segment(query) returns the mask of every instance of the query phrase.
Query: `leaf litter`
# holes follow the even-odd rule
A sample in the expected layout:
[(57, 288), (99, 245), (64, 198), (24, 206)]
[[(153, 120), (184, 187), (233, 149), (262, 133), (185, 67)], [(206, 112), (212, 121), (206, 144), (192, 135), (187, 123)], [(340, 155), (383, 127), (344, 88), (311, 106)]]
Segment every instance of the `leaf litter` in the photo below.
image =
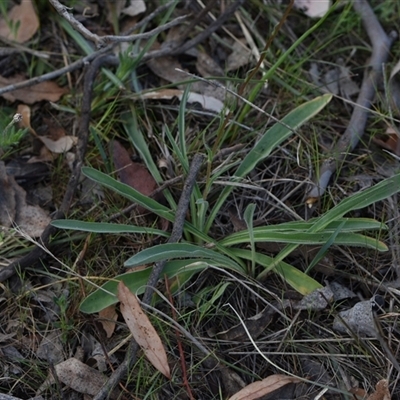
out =
[[(263, 296), (274, 296), (273, 290), (282, 289), (279, 294), (284, 293), (285, 298), (281, 300), (280, 310), (284, 311), (280, 316), (268, 306), (265, 308), (265, 304), (255, 296), (247, 296), (244, 291), (239, 295), (237, 300), (238, 307), (243, 314), (245, 324), (252, 337), (259, 339), (266, 353), (270, 351), (274, 352), (275, 350), (282, 351), (283, 357), (285, 357), (285, 351), (289, 354), (294, 349), (289, 345), (297, 346), (297, 339), (299, 342), (299, 349), (303, 350), (301, 341), (306, 337), (320, 335), (317, 339), (323, 339), (328, 342), (328, 338), (335, 338), (338, 333), (334, 333), (331, 337), (327, 332), (334, 328), (332, 321), (324, 317), (328, 314), (332, 313), (337, 314), (336, 305), (339, 310), (343, 308), (350, 310), (358, 307), (353, 305), (355, 296), (353, 292), (344, 290), (345, 294), (336, 295), (331, 285), (318, 292), (303, 298), (290, 298), (291, 295), (290, 290), (282, 287), (282, 282), (272, 282), (268, 281), (264, 286), (269, 289), (275, 284), (271, 293), (263, 292)], [(236, 71), (242, 68), (252, 68), (248, 65), (251, 60), (250, 52), (245, 39), (240, 38), (232, 43), (229, 38), (224, 37), (222, 30), (217, 32), (218, 41), (214, 38), (200, 48), (192, 49), (196, 51), (187, 52), (183, 58), (167, 57), (158, 67), (157, 73), (153, 70), (154, 75), (161, 79), (161, 84), (167, 82), (176, 84), (176, 89), (159, 89), (152, 87), (148, 87), (144, 90), (136, 93), (132, 96), (141, 96), (141, 100), (171, 99), (174, 97), (181, 99), (187, 86), (177, 84), (192, 78), (183, 73), (179, 73), (176, 69), (186, 70), (192, 72), (195, 70), (198, 75), (206, 78), (217, 77), (223, 78), (227, 71)], [(255, 386), (246, 386), (247, 378), (246, 361), (242, 361), (252, 357), (249, 345), (240, 342), (240, 345), (232, 344), (229, 351), (224, 352), (223, 357), (243, 369), (245, 373), (237, 372), (237, 382), (239, 387), (246, 387), (248, 391), (242, 396), (259, 396), (265, 390), (269, 391), (277, 389), (272, 381), (280, 381), (279, 375), (274, 374), (274, 370), (256, 361), (255, 357), (251, 361), (251, 368), (255, 369), (249, 369), (252, 376), (252, 381), (254, 375), (258, 375), (258, 381)], [(62, 377), (59, 381), (69, 387), (71, 387), (81, 393), (88, 393), (89, 389), (85, 389), (84, 384), (86, 380), (95, 382), (94, 388), (90, 389), (90, 395), (94, 396), (105, 381), (104, 379), (105, 375), (98, 375), (96, 370), (89, 367), (76, 358), (72, 358), (66, 362), (61, 362), (57, 367), (56, 372)], [(340, 67), (337, 61), (338, 66), (330, 70), (323, 69), (319, 63), (317, 69), (323, 70), (323, 72), (317, 71), (317, 79), (314, 83), (324, 87), (327, 90), (348, 98), (356, 94), (358, 89), (353, 79), (353, 76), (347, 67)], [(115, 166), (118, 171), (133, 169), (127, 176), (121, 177), (121, 181), (126, 182), (131, 181), (133, 187), (142, 192), (149, 192), (151, 188), (155, 188), (153, 179), (143, 164), (134, 162), (130, 158), (129, 154), (125, 149), (121, 150), (124, 147), (119, 143), (112, 142), (112, 146), (121, 147), (115, 154), (114, 157), (117, 161), (124, 160), (121, 164)], [(203, 109), (218, 112), (223, 109), (226, 99), (226, 95), (223, 90), (217, 91), (215, 87), (207, 84), (199, 85), (205, 82), (193, 82), (192, 87), (193, 91), (189, 91), (189, 102), (200, 103)], [(67, 91), (56, 84), (54, 85), (34, 88), (33, 93), (29, 93), (32, 89), (25, 89), (21, 91), (16, 91), (2, 97), (6, 100), (13, 102), (24, 102), (24, 104), (33, 104), (38, 101), (58, 101)], [(39, 139), (45, 146), (42, 146), (43, 156), (35, 161), (44, 161), (53, 162), (55, 158), (55, 154), (61, 154), (62, 158), (64, 152), (72, 149), (75, 143), (63, 143), (63, 141), (70, 141), (70, 139), (53, 138)], [(247, 333), (243, 328), (243, 324), (239, 324), (231, 328), (218, 330), (221, 334), (216, 336), (215, 341), (210, 342), (219, 350), (224, 347), (219, 347), (218, 340), (226, 340), (230, 342), (247, 340)], [(116, 331), (116, 321), (118, 317), (115, 308), (110, 308), (107, 313), (99, 315), (99, 321), (106, 333), (107, 338), (115, 338), (118, 334), (118, 328)], [(261, 176), (260, 182), (266, 182), (273, 180), (279, 183), (279, 168), (283, 168), (279, 164), (279, 155), (270, 159), (272, 166), (266, 164), (264, 172), (266, 179)], [(117, 14), (117, 19), (121, 18), (129, 19), (122, 14), (140, 16), (145, 12), (142, 2), (132, 2), (124, 4), (125, 10), (121, 7)], [(379, 381), (375, 391), (367, 398), (371, 400), (385, 400), (390, 399), (390, 393), (388, 389), (388, 382)], [(346, 314), (341, 315), (342, 319), (348, 327), (350, 325), (357, 329), (358, 334), (363, 335), (367, 333), (369, 329), (363, 329), (372, 321), (362, 322), (358, 319), (349, 322), (346, 318)], [(343, 341), (343, 354), (339, 354), (337, 358), (340, 372), (343, 367), (343, 357), (347, 354), (352, 354), (352, 348), (346, 347), (348, 330), (342, 330), (343, 336), (339, 336)], [(164, 110), (159, 112), (153, 104), (147, 104), (147, 108), (143, 113), (143, 120), (144, 122), (155, 109), (159, 119), (158, 124), (168, 123), (169, 121), (165, 119)], [(305, 347), (309, 354), (311, 361), (313, 357), (318, 359), (318, 365), (322, 366), (325, 354), (319, 355), (320, 349), (316, 343), (313, 347)], [(279, 220), (283, 213), (276, 212), (276, 208), (268, 199), (268, 210), (265, 212), (271, 212), (272, 217), (270, 221)], [(290, 185), (289, 180), (298, 180), (300, 175), (295, 175), (300, 172), (297, 170), (296, 174), (292, 174), (291, 170), (287, 175), (282, 171), (281, 175), (288, 179), (284, 185)], [(8, 75), (3, 82), (4, 86), (13, 82), (14, 78), (16, 83), (24, 77), (16, 75)], [(218, 44), (221, 39), (229, 43), (230, 49), (220, 56), (219, 53), (222, 47)], [(230, 205), (236, 208), (241, 208), (245, 195), (236, 198)], [(307, 12), (314, 17), (321, 17), (326, 11), (326, 7), (325, 10), (307, 10)], [(241, 347), (242, 355), (236, 357), (229, 353), (233, 346)], [(297, 370), (296, 373), (301, 377), (308, 377), (311, 373), (302, 363), (303, 371)], [(204, 332), (202, 325), (191, 326), (196, 334), (202, 335)], [(278, 196), (285, 204), (289, 204), (293, 199), (288, 200), (285, 198), (286, 194), (283, 190)], [(380, 376), (372, 377), (368, 376), (368, 383), (372, 388)], [(259, 96), (268, 104), (268, 99), (272, 92), (266, 91)], [(290, 332), (288, 326), (281, 322), (285, 320), (285, 315), (291, 319)], [(12, 185), (8, 177), (0, 183), (5, 187)], [(340, 268), (333, 272), (329, 279), (337, 278), (336, 274), (340, 276)], [(149, 127), (149, 139), (157, 130), (152, 127)], [(217, 321), (226, 328), (227, 324), (223, 317)], [(78, 375), (84, 376), (82, 380), (77, 379), (74, 383), (71, 379)], [(207, 17), (211, 18), (215, 12), (211, 6), (211, 11), (208, 12)], [(296, 261), (300, 262), (300, 259), (305, 259), (306, 249)], [(306, 324), (310, 321), (318, 325), (317, 329)], [(276, 346), (269, 343), (272, 336), (272, 344), (275, 337), (278, 343)], [(361, 314), (369, 315), (368, 309), (362, 309)], [(140, 308), (139, 304), (139, 322), (143, 324)], [(289, 383), (284, 383), (286, 378), (283, 375), (282, 382), (283, 386), (289, 386)], [(286, 159), (290, 160), (290, 148), (286, 153)], [(303, 160), (299, 159), (299, 167), (304, 168)], [(201, 278), (194, 284), (200, 287), (202, 283)], [(190, 298), (191, 294), (190, 287), (186, 293), (186, 297)], [(254, 171), (252, 178), (258, 177), (259, 171)], [(232, 292), (228, 296), (224, 297), (224, 302), (227, 298), (232, 299)], [(133, 6), (139, 6), (136, 10), (127, 10)], [(208, 370), (206, 374), (212, 376), (214, 371)], [(270, 167), (273, 171), (272, 177), (268, 175)], [(171, 40), (175, 40), (172, 30), (170, 35)], [(361, 289), (358, 286), (354, 292), (359, 293)], [(289, 336), (294, 337), (288, 346)], [(169, 363), (164, 360), (162, 369)], [(332, 350), (332, 357), (336, 357), (334, 354), (337, 349)], [(285, 360), (284, 364), (287, 366), (291, 361)], [(279, 192), (278, 185), (272, 189)], [(332, 288), (333, 295), (329, 292), (327, 288)], [(339, 299), (343, 302), (344, 306), (338, 304)], [(280, 356), (276, 356), (275, 361), (280, 361)], [(223, 381), (228, 381), (227, 377), (223, 375)], [(103, 366), (100, 370), (106, 370), (107, 366)], [(262, 18), (262, 11), (256, 11), (260, 13), (259, 17)], [(240, 398), (259, 398), (257, 397), (237, 397)], [(8, 193), (4, 193), (2, 197), (7, 197)], [(219, 388), (218, 386), (214, 393), (218, 393)], [(395, 92), (396, 82), (391, 86), (393, 86)], [(393, 145), (389, 144), (390, 149), (393, 150)], [(231, 30), (233, 26), (228, 26), (227, 29)], [(225, 70), (220, 68), (219, 65), (223, 65)], [(265, 376), (269, 376), (264, 380), (260, 379)], [(259, 39), (262, 35), (254, 35)], [(87, 19), (85, 22), (94, 24)], [(28, 129), (33, 130), (29, 123)], [(82, 13), (82, 19), (85, 20), (85, 16)], [(255, 27), (258, 21), (253, 21)], [(214, 320), (208, 323), (214, 325)], [(282, 331), (286, 332), (283, 336), (280, 332)], [(315, 378), (318, 383), (318, 373)], [(314, 4), (309, 2), (307, 7)], [(336, 81), (340, 83), (337, 85), (333, 84)], [(152, 346), (152, 344), (145, 344), (145, 346)], [(187, 8), (193, 5), (186, 4)], [(342, 184), (344, 180), (338, 183), (338, 185)], [(208, 95), (207, 89), (212, 94)], [(200, 121), (199, 126), (205, 121)], [(188, 358), (193, 355), (188, 353)], [(168, 37), (165, 43), (168, 45)], [(257, 196), (249, 196), (253, 199)], [(7, 200), (12, 204), (13, 200)], [(200, 333), (194, 329), (200, 329)], [(51, 340), (51, 336), (45, 336)], [(326, 398), (334, 398), (327, 395)], [(146, 188), (148, 183), (150, 189)], [(236, 35), (237, 30), (233, 29)], [(366, 391), (362, 392), (367, 396)], [(99, 27), (99, 29), (104, 29), (104, 27)], [(242, 215), (239, 211), (237, 215)], [(335, 254), (335, 249), (331, 252)], [(348, 358), (345, 362), (350, 362)], [(328, 363), (324, 363), (326, 368)], [(269, 383), (267, 379), (272, 379)], [(361, 393), (363, 389), (356, 393)], [(272, 396), (271, 399), (278, 398)], [(288, 398), (298, 398), (293, 396)], [(62, 137), (69, 136), (64, 134)], [(164, 43), (159, 44), (162, 47)], [(0, 190), (0, 199), (2, 194)], [(288, 356), (294, 358), (297, 356)], [(293, 27), (288, 24), (289, 28)], [(190, 68), (186, 67), (190, 64)], [(164, 73), (168, 70), (168, 74)], [(364, 257), (363, 253), (360, 257)], [(45, 340), (43, 339), (43, 347)], [(162, 343), (160, 347), (164, 347)], [(92, 371), (96, 371), (94, 375)], [(289, 302), (286, 296), (290, 299)], [(275, 306), (279, 305), (274, 303)]]
[(20, 5), (16, 5), (11, 8), (6, 18), (0, 18), (0, 37), (4, 37), (15, 41), (19, 43), (23, 43), (31, 39), (39, 29), (39, 20), (33, 2), (30, 0), (23, 0)]
[(157, 370), (161, 372), (166, 378), (171, 379), (171, 373), (166, 352), (159, 336), (147, 316), (143, 311), (137, 299), (136, 295), (132, 293), (122, 281), (118, 285), (118, 298), (120, 302), (120, 309), (125, 321), (135, 340), (143, 350), (147, 358)]

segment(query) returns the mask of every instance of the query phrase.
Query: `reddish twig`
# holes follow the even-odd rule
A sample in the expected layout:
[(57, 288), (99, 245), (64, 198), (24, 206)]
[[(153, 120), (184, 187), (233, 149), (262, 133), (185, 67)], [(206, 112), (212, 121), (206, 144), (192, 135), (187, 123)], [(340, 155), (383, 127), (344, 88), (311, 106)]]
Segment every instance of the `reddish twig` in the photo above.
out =
[[(182, 373), (183, 384), (186, 388), (188, 396), (190, 400), (195, 400), (191, 391), (187, 376), (187, 372), (184, 353), (182, 343), (180, 339), (182, 336), (181, 332), (175, 327), (175, 332), (177, 340), (177, 344), (180, 356), (181, 367)], [(169, 282), (167, 277), (165, 277), (165, 281), (166, 289), (171, 307), (171, 311), (173, 320), (177, 323), (177, 317), (175, 308), (173, 304), (173, 298), (170, 289)]]
[[(175, 243), (179, 241), (181, 237), (192, 190), (198, 173), (203, 160), (203, 156), (199, 154), (196, 154), (192, 162), (177, 208), (173, 229), (170, 237), (168, 241), (170, 243)], [(132, 366), (136, 360), (136, 356), (138, 349), (138, 345), (136, 341), (132, 340), (129, 346), (124, 360), (121, 364), (112, 374), (104, 386), (102, 387), (93, 400), (104, 400), (110, 392), (120, 381), (126, 374), (130, 366)], [(149, 304), (156, 285), (167, 260), (156, 263), (148, 280), (146, 289), (143, 297), (142, 304)]]

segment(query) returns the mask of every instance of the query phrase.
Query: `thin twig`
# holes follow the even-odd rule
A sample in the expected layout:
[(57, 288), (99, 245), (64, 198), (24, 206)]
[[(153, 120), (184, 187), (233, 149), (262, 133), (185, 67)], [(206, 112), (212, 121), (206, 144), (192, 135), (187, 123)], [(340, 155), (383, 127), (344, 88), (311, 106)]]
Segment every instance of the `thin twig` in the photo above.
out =
[[(112, 50), (118, 42), (117, 41), (109, 44), (105, 47), (98, 50), (82, 58), (67, 66), (40, 76), (0, 88), (0, 95), (5, 93), (35, 85), (42, 82), (58, 78), (60, 76), (74, 71), (89, 63), (101, 54), (106, 54)], [(150, 37), (159, 33), (180, 23), (184, 20), (184, 17), (179, 17), (166, 24), (140, 35), (146, 35), (146, 37)], [(161, 6), (146, 18), (147, 22), (161, 11), (167, 7), (165, 6)], [(143, 37), (136, 35), (125, 36), (130, 39), (126, 41), (133, 41)], [(143, 21), (137, 25), (133, 29), (142, 25)]]
[(49, 0), (58, 13), (67, 21), (69, 22), (72, 27), (80, 33), (87, 39), (95, 43), (97, 48), (101, 48), (111, 43), (131, 42), (140, 39), (147, 39), (184, 21), (188, 16), (181, 16), (169, 22), (150, 31), (143, 33), (131, 35), (121, 35), (123, 36), (111, 35), (99, 36), (90, 31), (72, 15), (69, 11), (71, 8), (66, 7), (57, 0)]
[(103, 49), (97, 51), (89, 55), (82, 58), (67, 66), (51, 72), (42, 75), (37, 77), (33, 78), (17, 83), (5, 86), (0, 89), (0, 95), (9, 92), (16, 90), (21, 89), (35, 85), (39, 83), (57, 78), (62, 75), (76, 70), (89, 63), (97, 57), (108, 52), (112, 49), (111, 45)]
[(63, 18), (78, 32), (87, 39), (95, 43), (98, 48), (103, 47), (105, 43), (98, 35), (94, 34), (89, 30), (68, 11), (73, 9), (62, 4), (57, 0), (49, 0), (49, 1), (62, 18)]
[[(191, 194), (195, 181), (203, 160), (203, 156), (197, 153), (194, 157), (186, 180), (183, 189), (177, 208), (173, 229), (170, 237), (167, 243), (174, 243), (180, 240), (183, 231), (183, 227), (190, 199)], [(135, 362), (138, 349), (138, 345), (136, 341), (132, 340), (129, 346), (124, 360), (116, 370), (112, 374), (105, 384), (96, 395), (93, 400), (104, 400), (110, 392), (121, 380), (126, 374), (128, 370)], [(149, 304), (155, 287), (167, 260), (157, 263), (153, 268), (152, 272), (148, 280), (146, 290), (142, 300), (142, 305)]]
[(200, 33), (192, 39), (182, 45), (176, 46), (176, 43), (173, 43), (172, 47), (166, 46), (159, 50), (156, 50), (149, 52), (143, 56), (142, 61), (143, 63), (151, 59), (163, 57), (168, 56), (174, 56), (179, 55), (184, 53), (209, 37), (213, 33), (223, 25), (226, 21), (246, 0), (238, 0), (230, 6), (218, 19), (213, 22), (205, 29)]
[(378, 86), (382, 79), (383, 73), (383, 66), (386, 62), (388, 58), (390, 48), (396, 36), (392, 34), (389, 36), (385, 33), (367, 0), (358, 0), (353, 2), (353, 6), (356, 12), (360, 15), (368, 35), (372, 44), (372, 55), (367, 65), (364, 77), (358, 98), (346, 131), (338, 141), (331, 154), (321, 165), (316, 180), (309, 186), (306, 196), (306, 201), (311, 208), (309, 214), (313, 211), (318, 199), (322, 196), (327, 186), (332, 175), (343, 162), (348, 153), (352, 151), (358, 143), (364, 133), (370, 109)]
[[(168, 243), (175, 243), (179, 241), (182, 235), (184, 224), (192, 190), (198, 173), (203, 161), (203, 156), (200, 154), (196, 154), (192, 161), (188, 175), (184, 185), (182, 193), (178, 204), (173, 227), (170, 238), (168, 239)], [(155, 264), (148, 280), (146, 289), (143, 298), (143, 302), (150, 305), (151, 298), (155, 287), (158, 281), (162, 271), (167, 261), (167, 259)]]
[[(243, 0), (237, 0), (227, 11), (202, 32), (191, 40), (187, 42), (182, 46), (176, 46), (172, 49), (167, 46), (162, 49), (149, 52), (140, 60), (140, 64), (144, 63), (151, 59), (163, 57), (167, 55), (178, 55), (183, 53), (195, 46), (208, 37), (223, 24), (230, 15), (234, 13), (237, 8), (245, 1)], [(67, 66), (43, 75), (21, 82), (0, 88), (0, 95), (19, 89), (29, 87), (42, 82), (57, 78), (62, 75), (69, 73), (78, 69), (90, 62), (98, 56), (109, 52), (119, 42), (113, 42), (89, 55), (82, 58)], [(145, 35), (152, 36), (180, 23), (183, 17), (179, 17), (169, 23), (145, 33)], [(168, 7), (166, 5), (160, 7), (154, 12), (146, 18), (146, 23), (161, 11)], [(131, 35), (129, 41), (138, 39), (139, 35)], [(144, 20), (133, 28), (143, 25)], [(129, 36), (123, 36), (126, 38)]]
[[(192, 393), (189, 383), (187, 375), (187, 371), (185, 359), (185, 356), (181, 339), (181, 334), (179, 330), (175, 326), (175, 332), (178, 349), (180, 357), (181, 367), (183, 386), (186, 388), (187, 394), (190, 400), (195, 400)], [(173, 297), (170, 288), (169, 282), (167, 277), (165, 277), (165, 281), (166, 289), (171, 307), (171, 312), (173, 320), (177, 323), (177, 315), (176, 310), (173, 303)]]
[[(100, 67), (105, 64), (114, 65), (119, 62), (115, 56), (105, 55), (102, 54), (92, 62), (85, 74), (84, 85), (84, 93), (82, 103), (82, 109), (81, 118), (78, 131), (78, 139), (76, 157), (70, 179), (59, 210), (53, 215), (53, 219), (57, 219), (64, 218), (68, 211), (76, 190), (79, 181), (80, 173), (87, 147), (90, 118), (91, 105), (93, 90), (93, 82)], [(39, 240), (42, 246), (37, 246), (29, 253), (20, 259), (11, 263), (11, 264), (0, 270), (0, 283), (14, 275), (17, 270), (22, 270), (35, 263), (46, 254), (42, 247), (47, 247), (49, 243), (51, 236), (55, 234), (58, 229), (49, 224), (43, 232)]]

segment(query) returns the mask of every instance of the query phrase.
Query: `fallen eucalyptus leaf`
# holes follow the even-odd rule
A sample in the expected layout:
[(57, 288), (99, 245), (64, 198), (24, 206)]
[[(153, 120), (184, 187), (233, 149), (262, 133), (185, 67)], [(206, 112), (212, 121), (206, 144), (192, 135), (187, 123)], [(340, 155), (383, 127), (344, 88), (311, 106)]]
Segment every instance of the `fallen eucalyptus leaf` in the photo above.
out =
[(276, 390), (287, 384), (292, 383), (297, 383), (302, 381), (299, 378), (277, 374), (268, 377), (260, 381), (254, 382), (248, 385), (237, 393), (229, 398), (229, 400), (255, 400)]
[(169, 379), (171, 378), (171, 375), (167, 357), (164, 347), (159, 336), (147, 316), (143, 311), (137, 299), (136, 295), (132, 293), (121, 280), (118, 285), (118, 298), (121, 303), (120, 308), (125, 321), (135, 340), (143, 350), (148, 359), (156, 369)]

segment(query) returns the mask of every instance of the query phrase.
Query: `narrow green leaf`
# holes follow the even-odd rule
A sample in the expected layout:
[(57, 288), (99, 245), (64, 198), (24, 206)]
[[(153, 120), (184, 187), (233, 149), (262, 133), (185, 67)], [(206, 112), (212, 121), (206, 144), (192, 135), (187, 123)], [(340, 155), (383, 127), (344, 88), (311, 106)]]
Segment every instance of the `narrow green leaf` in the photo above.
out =
[(235, 176), (242, 178), (251, 172), (256, 166), (260, 162), (270, 155), (272, 151), (284, 141), (288, 139), (294, 132), (297, 129), (307, 121), (317, 114), (331, 101), (332, 95), (326, 94), (303, 104), (293, 110), (282, 119), (282, 123), (277, 123), (270, 128), (253, 148), (246, 156), (235, 173)]
[(153, 199), (142, 194), (133, 188), (125, 184), (120, 182), (105, 174), (95, 169), (87, 167), (82, 167), (82, 173), (94, 181), (118, 193), (148, 210), (170, 221), (174, 221), (174, 217), (170, 210)]
[[(277, 123), (270, 128), (266, 132), (260, 140), (247, 155), (239, 166), (233, 179), (237, 180), (244, 177), (253, 170), (256, 165), (262, 161), (281, 143), (287, 139), (302, 125), (318, 113), (328, 104), (332, 97), (331, 95), (323, 95), (301, 105), (293, 110), (282, 119), (282, 123)], [(206, 232), (208, 232), (218, 213), (221, 207), (232, 190), (232, 187), (226, 186), (222, 191), (208, 219), (206, 227)]]
[[(327, 225), (325, 229), (320, 233), (332, 233), (336, 231), (339, 226), (341, 226), (341, 232), (349, 232), (354, 233), (359, 231), (374, 230), (386, 230), (387, 226), (375, 220), (366, 218), (340, 218), (336, 221), (333, 221)], [(306, 222), (302, 221), (296, 221), (274, 225), (262, 226), (253, 228), (253, 235), (259, 238), (262, 238), (264, 234), (280, 233), (287, 232), (297, 232), (300, 234), (303, 232), (310, 231), (313, 226), (318, 220), (317, 219), (313, 219)], [(243, 230), (227, 236), (218, 243), (224, 246), (229, 246), (237, 244), (249, 242), (250, 239), (249, 230)]]
[[(255, 244), (253, 227), (253, 223), (254, 213), (256, 206), (253, 202), (246, 207), (244, 214), (244, 220), (246, 224), (248, 230), (250, 241), (251, 251), (254, 256), (255, 253)], [(251, 276), (255, 276), (255, 261), (253, 256), (252, 261), (252, 265), (251, 269), (252, 273)]]
[[(377, 184), (361, 192), (355, 194), (343, 200), (336, 206), (327, 212), (310, 228), (310, 232), (316, 232), (323, 229), (335, 220), (341, 217), (350, 211), (366, 207), (374, 203), (385, 199), (400, 191), (400, 174), (397, 174), (392, 177), (385, 179)], [(285, 247), (275, 258), (275, 262), (278, 263), (288, 256), (298, 245), (292, 243)]]
[[(172, 222), (175, 220), (174, 214), (166, 207), (152, 199), (143, 195), (131, 187), (122, 183), (103, 173), (94, 169), (87, 167), (82, 167), (82, 173), (94, 181), (113, 190), (117, 193), (140, 205), (159, 216), (164, 218)], [(215, 246), (221, 253), (224, 253), (231, 257), (230, 253), (230, 249), (222, 246), (217, 242), (195, 226), (186, 220), (183, 228), (186, 229), (198, 239), (199, 239), (205, 243)], [(240, 259), (235, 261), (240, 265)]]
[(148, 145), (141, 130), (139, 128), (137, 121), (136, 113), (133, 105), (131, 103), (131, 112), (124, 113), (121, 117), (123, 122), (123, 126), (132, 144), (138, 152), (143, 161), (157, 183), (163, 182), (163, 179), (160, 173), (158, 168), (153, 159), (149, 150)]
[(307, 275), (314, 267), (324, 256), (328, 250), (334, 243), (335, 240), (345, 223), (345, 221), (343, 221), (334, 232), (332, 232), (331, 236), (325, 244), (321, 247), (316, 255), (305, 271)]
[(77, 230), (89, 232), (100, 233), (137, 233), (167, 237), (170, 237), (169, 233), (162, 230), (151, 228), (142, 227), (131, 225), (112, 223), (85, 222), (77, 220), (55, 220), (50, 223), (57, 228), (66, 229)]
[[(151, 272), (152, 268), (148, 268), (143, 270), (125, 273), (117, 276), (113, 279), (111, 279), (100, 288), (92, 293), (84, 299), (80, 306), (80, 311), (90, 314), (98, 312), (111, 305), (116, 304), (118, 300), (116, 295), (118, 283), (122, 280), (130, 290), (138, 295), (143, 294)], [(186, 275), (187, 280), (194, 274), (207, 268), (208, 264), (199, 262), (196, 260), (176, 260), (167, 263), (163, 271), (163, 276), (166, 275), (169, 279), (183, 273), (190, 272), (193, 274)], [(183, 285), (185, 282), (181, 281)]]
[[(309, 245), (322, 245), (329, 241), (332, 236), (332, 232), (327, 232), (325, 231), (316, 233), (308, 232), (294, 232), (290, 231), (284, 232), (271, 232), (254, 232), (254, 242), (272, 242)], [(334, 244), (341, 245), (364, 247), (375, 249), (379, 251), (387, 251), (388, 249), (384, 243), (374, 238), (359, 234), (354, 233), (340, 232), (334, 239)], [(246, 236), (241, 236), (239, 241), (236, 237), (232, 240), (225, 239), (219, 244), (225, 246), (229, 246), (244, 243), (249, 243), (250, 239), (248, 231)]]
[(211, 291), (212, 295), (211, 299), (208, 301), (201, 301), (202, 304), (198, 307), (197, 311), (199, 314), (198, 320), (201, 321), (203, 318), (209, 311), (213, 306), (216, 301), (224, 294), (226, 290), (231, 284), (230, 282), (221, 282), (215, 287), (213, 287)]
[(400, 191), (400, 174), (397, 174), (392, 177), (383, 180), (377, 184), (363, 191), (357, 193), (343, 200), (337, 205), (322, 216), (315, 224), (312, 229), (315, 232), (326, 227), (332, 221), (344, 216), (348, 212), (366, 207), (372, 204), (385, 199)]
[(157, 245), (143, 250), (127, 260), (124, 264), (127, 267), (142, 265), (170, 259), (185, 258), (191, 258), (210, 259), (218, 265), (224, 266), (238, 271), (243, 272), (243, 268), (232, 259), (211, 249), (205, 248), (191, 244), (185, 243), (167, 243), (165, 244)]
[[(296, 268), (282, 261), (278, 265), (273, 268), (274, 258), (268, 256), (257, 252), (255, 255), (255, 262), (265, 268), (262, 274), (264, 278), (272, 269), (284, 279), (290, 286), (301, 294), (306, 295), (317, 289), (322, 287), (322, 285)], [(235, 255), (245, 259), (252, 260), (253, 255), (252, 255), (251, 251), (243, 249), (232, 249)], [(260, 280), (261, 273), (256, 279)]]

